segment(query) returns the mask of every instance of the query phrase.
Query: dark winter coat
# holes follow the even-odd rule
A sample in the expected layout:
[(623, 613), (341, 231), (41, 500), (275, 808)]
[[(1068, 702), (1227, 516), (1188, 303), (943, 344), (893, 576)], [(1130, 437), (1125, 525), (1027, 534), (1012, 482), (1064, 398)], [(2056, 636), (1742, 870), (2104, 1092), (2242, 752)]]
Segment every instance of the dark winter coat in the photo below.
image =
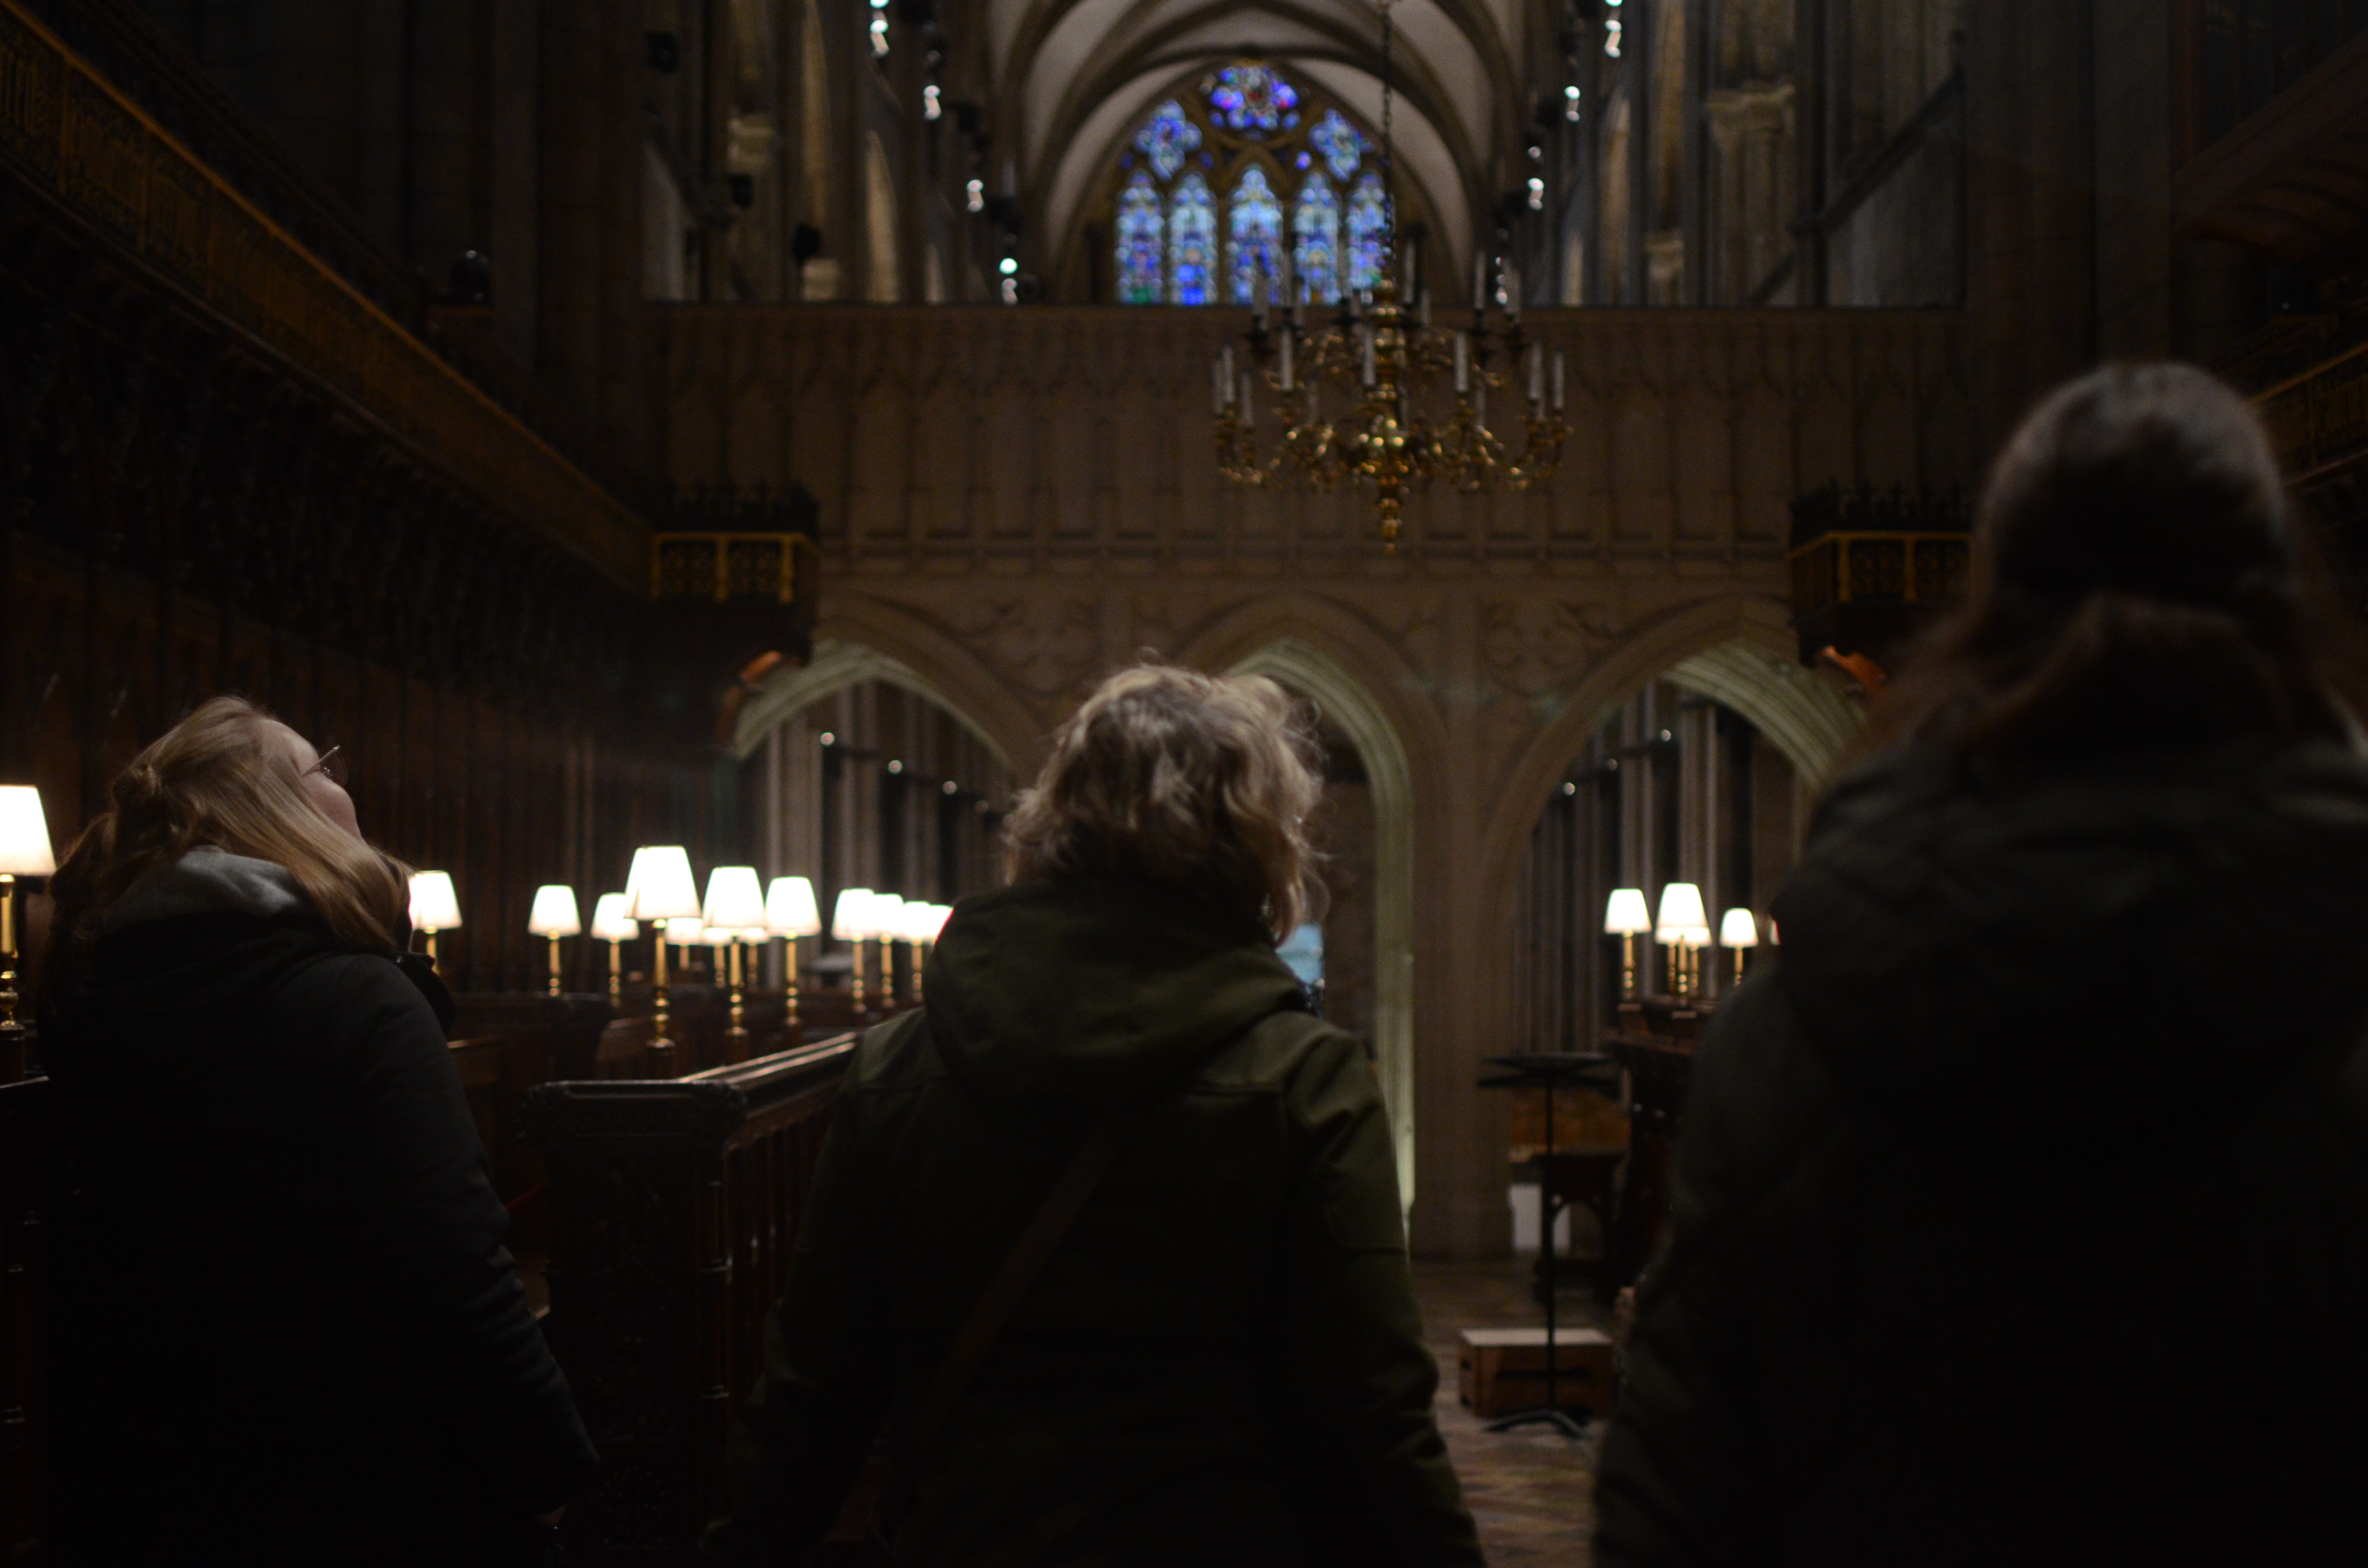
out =
[(898, 1547), (900, 1564), (1063, 1568), (1066, 1565), (1478, 1565), (1481, 1557), (1430, 1411), (1436, 1382), (1410, 1290), (1390, 1131), (1374, 1076), (1354, 1039), (1311, 1018), (1246, 1031), (1301, 1001), (1297, 983), (1264, 936), (1156, 886), (1086, 881), (1027, 883), (960, 903), (927, 970), (927, 1012), (871, 1032), (850, 1068), (782, 1300), (769, 1320), (762, 1379), (741, 1410), (730, 1446), (724, 1506), (702, 1555), (713, 1564), (798, 1563), (829, 1523), (882, 1420), (910, 1411), (960, 1324), (1094, 1122), (1115, 1102), (1160, 1097), (971, 1384), (920, 1477)]
[(44, 1012), (40, 1045), (64, 1112), (50, 1401), (55, 1534), (69, 1563), (398, 1564), (539, 1562), (543, 1532), (532, 1517), (563, 1504), (588, 1480), (594, 1454), (503, 1244), (506, 1224), (431, 997), (451, 1006), (428, 971), (416, 983), (391, 956), (358, 953), (332, 935), (281, 867), (202, 848), (134, 883), (108, 914), (89, 972)]
[(1626, 1384), (1599, 1473), (1599, 1564), (2215, 1563), (2368, 1560), (2368, 765), (2348, 750), (2249, 746), (2048, 768), (1894, 754), (1838, 788), (1820, 813), (1804, 865), (1776, 902), (1782, 955), (1724, 1010), (1702, 1050), (1684, 1119), (1669, 1243), (1643, 1286)]

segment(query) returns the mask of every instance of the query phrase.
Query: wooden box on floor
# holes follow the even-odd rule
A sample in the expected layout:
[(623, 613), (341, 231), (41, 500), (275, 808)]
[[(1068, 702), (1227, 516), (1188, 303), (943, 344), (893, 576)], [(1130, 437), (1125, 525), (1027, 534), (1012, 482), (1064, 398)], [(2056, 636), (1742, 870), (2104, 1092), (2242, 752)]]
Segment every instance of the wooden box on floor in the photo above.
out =
[[(1459, 1335), (1460, 1398), (1479, 1418), (1489, 1419), (1543, 1407), (1546, 1398), (1545, 1373), (1546, 1330), (1537, 1328), (1465, 1329)], [(1603, 1415), (1611, 1411), (1614, 1388), (1613, 1344), (1606, 1335), (1592, 1329), (1566, 1326), (1556, 1329), (1556, 1403), (1565, 1409), (1581, 1408)]]

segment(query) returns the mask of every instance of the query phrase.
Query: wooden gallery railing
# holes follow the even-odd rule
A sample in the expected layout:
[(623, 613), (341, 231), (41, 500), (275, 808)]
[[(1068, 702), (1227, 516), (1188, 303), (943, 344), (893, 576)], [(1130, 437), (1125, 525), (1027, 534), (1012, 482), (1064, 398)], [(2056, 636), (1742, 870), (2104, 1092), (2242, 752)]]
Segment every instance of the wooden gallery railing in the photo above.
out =
[(526, 1096), (525, 1132), (546, 1171), (550, 1308), (544, 1328), (603, 1460), (593, 1491), (570, 1507), (564, 1526), (570, 1564), (688, 1565), (712, 1506), (730, 1413), (756, 1375), (764, 1317), (780, 1291), (798, 1223), (856, 1038), (853, 1034), (676, 1079), (545, 1083)]

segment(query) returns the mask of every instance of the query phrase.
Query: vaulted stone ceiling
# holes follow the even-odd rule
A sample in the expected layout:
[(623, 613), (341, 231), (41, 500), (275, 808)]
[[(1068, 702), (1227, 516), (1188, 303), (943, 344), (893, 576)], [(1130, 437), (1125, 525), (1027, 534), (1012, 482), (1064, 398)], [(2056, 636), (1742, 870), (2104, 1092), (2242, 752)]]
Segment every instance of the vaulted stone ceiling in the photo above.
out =
[[(974, 0), (984, 13), (997, 134), (1043, 245), (1065, 245), (1096, 176), (1155, 104), (1211, 67), (1247, 54), (1294, 69), (1378, 126), (1382, 118), (1382, 27), (1375, 0)], [(1395, 0), (1392, 74), (1396, 86), (1394, 131), (1401, 173), (1439, 222), (1449, 267), (1468, 266), (1474, 222), (1493, 206), (1494, 175), (1519, 148), (1523, 52), (1532, 0)]]

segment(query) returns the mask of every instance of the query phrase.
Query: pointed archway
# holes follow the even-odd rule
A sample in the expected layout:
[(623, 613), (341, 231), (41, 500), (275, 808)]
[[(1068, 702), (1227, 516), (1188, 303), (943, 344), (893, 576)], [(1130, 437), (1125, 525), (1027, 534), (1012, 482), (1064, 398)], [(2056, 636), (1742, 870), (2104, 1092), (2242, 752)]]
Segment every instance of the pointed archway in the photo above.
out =
[(1351, 742), (1363, 763), (1371, 791), (1375, 845), (1373, 892), (1374, 966), (1373, 1048), (1397, 1156), (1402, 1203), (1410, 1209), (1415, 1192), (1414, 958), (1413, 929), (1414, 846), (1411, 771), (1404, 744), (1389, 720), (1364, 687), (1331, 658), (1304, 642), (1285, 636), (1262, 646), (1233, 665), (1230, 674), (1263, 676), (1311, 700)]

